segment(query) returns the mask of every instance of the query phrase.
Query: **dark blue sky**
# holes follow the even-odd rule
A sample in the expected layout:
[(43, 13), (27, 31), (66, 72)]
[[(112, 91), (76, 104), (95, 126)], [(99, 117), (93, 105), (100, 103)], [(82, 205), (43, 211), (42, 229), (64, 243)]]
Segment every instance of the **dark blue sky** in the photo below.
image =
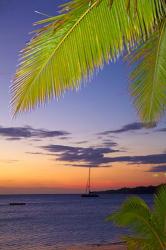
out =
[[(78, 92), (70, 92), (62, 99), (57, 103), (55, 100), (49, 104), (47, 106), (45, 110), (41, 109), (27, 115), (23, 115), (12, 123), (18, 124), (26, 122), (35, 125), (38, 121), (43, 126), (52, 126), (48, 120), (51, 118), (54, 113), (54, 121), (56, 122), (56, 126), (65, 126), (66, 121), (70, 127), (71, 122), (78, 125), (80, 129), (86, 129), (90, 128), (96, 130), (119, 127), (125, 123), (129, 123), (136, 119), (135, 111), (131, 103), (131, 99), (128, 92), (128, 67), (120, 60), (117, 64), (111, 63), (109, 65), (105, 66), (103, 71), (98, 74), (98, 76), (94, 76), (93, 81), (85, 86)], [(0, 111), (3, 116), (5, 123), (11, 123), (9, 116), (9, 111), (8, 107), (9, 103), (9, 87), (11, 78), (15, 71), (16, 65), (18, 61), (18, 54), (30, 37), (28, 34), (32, 29), (32, 23), (44, 17), (35, 13), (36, 10), (43, 12), (49, 15), (53, 15), (57, 14), (57, 5), (63, 1), (47, 0), (24, 1), (16, 0), (10, 1), (1, 1), (1, 14), (0, 18), (1, 24), (1, 38), (0, 51), (1, 57), (0, 68), (1, 106), (1, 110)], [(46, 119), (41, 119), (41, 114), (45, 113)], [(86, 120), (90, 121), (85, 123)]]

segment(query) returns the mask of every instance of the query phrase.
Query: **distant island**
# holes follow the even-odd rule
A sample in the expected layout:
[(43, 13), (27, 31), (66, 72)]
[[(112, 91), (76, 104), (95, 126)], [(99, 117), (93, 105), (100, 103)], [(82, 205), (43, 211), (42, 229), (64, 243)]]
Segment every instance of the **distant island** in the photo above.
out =
[(160, 184), (162, 185), (154, 186), (143, 186), (128, 188), (123, 188), (115, 190), (109, 190), (99, 191), (96, 193), (101, 194), (152, 194), (156, 193), (157, 189), (164, 185), (166, 185), (166, 184)]

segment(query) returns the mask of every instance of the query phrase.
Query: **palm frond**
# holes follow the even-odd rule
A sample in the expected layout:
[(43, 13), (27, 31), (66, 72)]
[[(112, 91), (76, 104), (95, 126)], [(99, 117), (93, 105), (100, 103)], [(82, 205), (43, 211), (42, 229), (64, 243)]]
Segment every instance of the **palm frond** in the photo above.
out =
[(161, 237), (163, 242), (165, 242), (165, 249), (166, 247), (166, 185), (164, 185), (161, 187), (160, 188), (155, 196), (154, 203), (154, 209), (153, 216), (154, 214), (154, 219), (153, 219), (158, 231), (160, 232), (160, 237)]
[[(141, 198), (137, 197), (133, 197), (126, 200), (122, 206), (119, 211), (116, 212), (108, 216), (108, 221), (111, 221), (120, 226), (126, 227), (126, 226), (131, 228), (132, 229), (134, 233), (138, 235), (139, 239), (142, 239), (142, 246), (151, 246), (151, 250), (159, 249), (163, 250), (164, 248), (164, 244), (156, 227), (155, 228), (155, 224), (153, 221), (151, 211), (147, 205)], [(130, 246), (135, 244), (135, 247), (137, 243), (138, 245), (138, 241), (134, 240), (134, 237), (132, 241), (130, 238), (129, 244)], [(141, 244), (141, 241), (139, 241), (139, 244)]]
[(150, 215), (151, 217), (149, 208), (147, 205), (141, 198), (137, 197), (130, 197), (123, 203), (119, 211), (113, 213), (109, 216), (107, 218), (108, 221), (112, 221), (120, 226), (128, 226), (129, 224), (133, 224), (137, 223), (137, 219), (140, 222), (145, 220), (149, 221)]
[(160, 117), (164, 114), (166, 105), (166, 18), (159, 29), (140, 47), (132, 54), (131, 54), (129, 59), (132, 66), (135, 62), (136, 63), (134, 68), (131, 74), (131, 82), (132, 80), (131, 89), (131, 93), (134, 98), (134, 102), (142, 121), (146, 123), (154, 123), (159, 120)]
[(127, 247), (128, 250), (153, 250), (153, 246), (149, 246), (149, 243), (147, 239), (135, 237), (133, 236), (124, 236), (123, 238), (126, 243)]
[(135, 15), (135, 0), (130, 1), (130, 14), (126, 8), (126, 1), (123, 0), (113, 1), (110, 8), (108, 0), (74, 0), (62, 6), (60, 15), (43, 20), (37, 23), (45, 25), (44, 27), (36, 31), (35, 35), (22, 52), (21, 54), (22, 60), (19, 66), (14, 79), (11, 90), (12, 99), (11, 103), (12, 105), (13, 113), (29, 110), (37, 105), (42, 103), (54, 97), (58, 97), (67, 90), (72, 89), (78, 89), (80, 85), (80, 81), (89, 79), (95, 69), (101, 68), (104, 63), (117, 58), (123, 53), (124, 49), (128, 50), (141, 40), (145, 40), (154, 30), (156, 26), (163, 17), (165, 12), (163, 6), (164, 2), (159, 0), (141, 0), (137, 1), (137, 12)]

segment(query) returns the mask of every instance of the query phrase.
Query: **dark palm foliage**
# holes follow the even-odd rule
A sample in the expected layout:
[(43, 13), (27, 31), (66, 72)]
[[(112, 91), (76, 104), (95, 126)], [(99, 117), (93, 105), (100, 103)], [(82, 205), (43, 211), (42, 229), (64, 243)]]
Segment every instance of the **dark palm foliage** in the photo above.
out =
[[(61, 6), (61, 10), (59, 15), (54, 17), (48, 18), (37, 23), (44, 27), (36, 31), (33, 38), (22, 52), (21, 55), (22, 60), (17, 71), (11, 88), (12, 98), (11, 104), (14, 114), (23, 111), (29, 110), (37, 105), (46, 101), (53, 97), (58, 97), (63, 94), (66, 90), (79, 88), (81, 82), (87, 81), (95, 70), (102, 68), (105, 62), (115, 60), (126, 52), (130, 54), (130, 63), (136, 62), (136, 67), (132, 73), (132, 94), (134, 97), (136, 106), (141, 118), (145, 122), (152, 122), (158, 120), (165, 108), (166, 78), (166, 62), (165, 64), (166, 39), (165, 24), (166, 4), (165, 0), (90, 0), (73, 0)], [(149, 61), (152, 66), (149, 72)], [(137, 49), (136, 52), (132, 53), (133, 49)]]
[(166, 185), (160, 188), (158, 193), (154, 196), (154, 206), (151, 210), (146, 203), (141, 198), (137, 197), (128, 198), (121, 207), (119, 211), (115, 212), (109, 216), (108, 216), (107, 220), (113, 222), (117, 225), (123, 227), (130, 227), (133, 231), (133, 236), (124, 236), (123, 238), (127, 243), (128, 250), (166, 250)]

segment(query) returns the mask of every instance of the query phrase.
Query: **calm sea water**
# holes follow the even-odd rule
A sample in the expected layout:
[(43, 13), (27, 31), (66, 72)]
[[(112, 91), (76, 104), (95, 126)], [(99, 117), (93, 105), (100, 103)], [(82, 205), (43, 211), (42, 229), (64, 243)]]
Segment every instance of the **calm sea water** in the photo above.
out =
[[(98, 198), (82, 198), (78, 195), (22, 195), (16, 196), (0, 196), (0, 249), (5, 250), (38, 250), (43, 249), (41, 250), (50, 249), (48, 250), (60, 249), (64, 250), (66, 246), (79, 244), (80, 245), (98, 243), (108, 243), (114, 241), (118, 241), (123, 231), (113, 226), (112, 224), (105, 221), (105, 217), (113, 211), (119, 208), (120, 205), (126, 197), (125, 195), (103, 195)], [(26, 202), (27, 206), (9, 206), (9, 202)], [(152, 196), (146, 195), (141, 195), (150, 205), (152, 202)]]

